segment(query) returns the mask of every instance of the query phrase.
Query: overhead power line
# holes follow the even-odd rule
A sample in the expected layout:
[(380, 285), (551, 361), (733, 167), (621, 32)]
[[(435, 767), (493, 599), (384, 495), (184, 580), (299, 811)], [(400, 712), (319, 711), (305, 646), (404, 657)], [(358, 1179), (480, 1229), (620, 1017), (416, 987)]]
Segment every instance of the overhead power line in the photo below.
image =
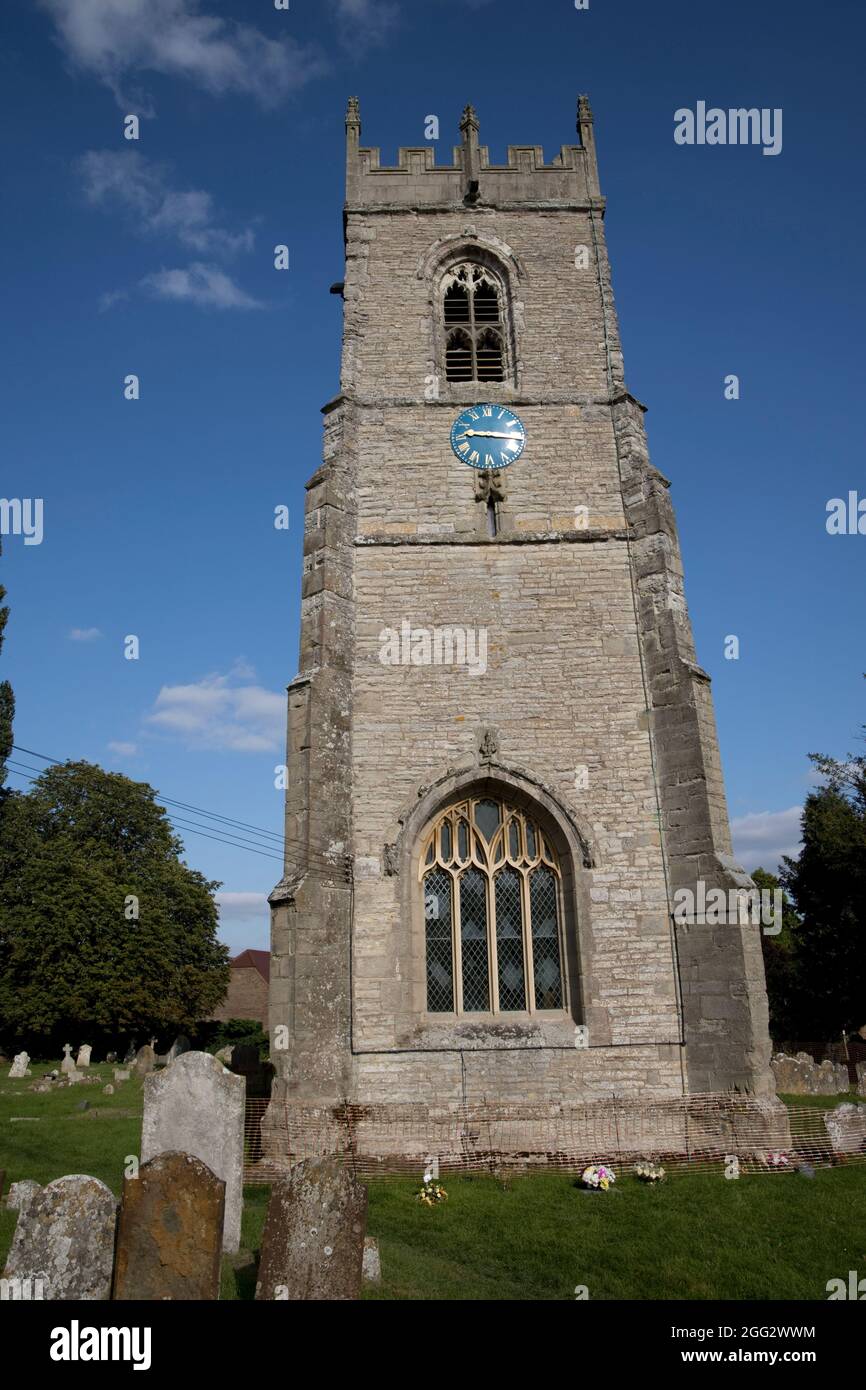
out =
[[(198, 817), (204, 817), (206, 823), (179, 816), (173, 811), (167, 811), (168, 819), (184, 834), (190, 834), (278, 861), (283, 863), (283, 855), (278, 851), (284, 843), (283, 837), (262, 828), (165, 796), (156, 789), (155, 794), (160, 804), (166, 807), (177, 807)], [(311, 850), (303, 841), (288, 839), (289, 847), (298, 846), (299, 856), (309, 860), (307, 872), (319, 878), (349, 877), (348, 862), (335, 862), (319, 851)], [(39, 775), (43, 770), (13, 759), (8, 759), (11, 774), (23, 777), (32, 774)], [(14, 750), (55, 766), (63, 765), (63, 760), (14, 744)]]

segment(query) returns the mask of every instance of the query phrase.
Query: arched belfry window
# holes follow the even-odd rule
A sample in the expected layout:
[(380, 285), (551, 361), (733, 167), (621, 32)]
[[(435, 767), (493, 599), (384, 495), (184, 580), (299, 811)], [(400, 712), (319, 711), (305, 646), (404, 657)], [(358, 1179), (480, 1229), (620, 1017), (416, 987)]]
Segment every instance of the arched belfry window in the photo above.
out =
[(503, 801), (484, 798), (461, 801), (441, 813), (423, 842), (419, 874), (423, 891), (426, 953), (427, 1008), (430, 1013), (467, 1014), (537, 1013), (565, 1008), (562, 930), (562, 879), (557, 857), (546, 834), (529, 814)]
[(442, 281), (442, 318), (445, 336), (445, 363), (446, 379), (450, 382), (504, 382), (509, 374), (509, 342), (506, 286), (493, 271), (482, 264), (466, 262), (452, 267)]

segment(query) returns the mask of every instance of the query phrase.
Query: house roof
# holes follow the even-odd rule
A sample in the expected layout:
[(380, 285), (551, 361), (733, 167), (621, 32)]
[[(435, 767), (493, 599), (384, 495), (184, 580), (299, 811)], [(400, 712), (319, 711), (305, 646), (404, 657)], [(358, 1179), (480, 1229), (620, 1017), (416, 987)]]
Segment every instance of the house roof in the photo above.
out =
[(270, 973), (270, 955), (269, 951), (247, 949), (231, 960), (230, 964), (233, 969), (245, 969), (252, 968), (256, 969), (265, 981), (269, 981)]

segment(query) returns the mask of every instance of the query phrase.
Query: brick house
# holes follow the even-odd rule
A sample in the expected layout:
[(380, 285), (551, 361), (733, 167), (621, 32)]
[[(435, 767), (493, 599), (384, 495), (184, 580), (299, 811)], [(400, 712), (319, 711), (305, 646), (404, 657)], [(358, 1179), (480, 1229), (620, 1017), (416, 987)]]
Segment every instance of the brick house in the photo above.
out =
[(226, 1022), (230, 1019), (252, 1019), (258, 1021), (264, 1030), (268, 1031), (268, 1002), (270, 971), (270, 955), (268, 951), (247, 949), (230, 961), (231, 972), (228, 989), (224, 999), (212, 1016), (215, 1021)]

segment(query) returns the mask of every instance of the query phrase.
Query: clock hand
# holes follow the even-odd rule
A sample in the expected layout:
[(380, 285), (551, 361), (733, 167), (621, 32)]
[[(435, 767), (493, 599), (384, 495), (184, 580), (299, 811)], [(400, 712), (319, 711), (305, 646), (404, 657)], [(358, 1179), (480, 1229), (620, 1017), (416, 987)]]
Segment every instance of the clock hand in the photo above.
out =
[(479, 437), (494, 438), (510, 440), (520, 442), (520, 436), (492, 431), (475, 431), (470, 429), (463, 432), (468, 437)]

